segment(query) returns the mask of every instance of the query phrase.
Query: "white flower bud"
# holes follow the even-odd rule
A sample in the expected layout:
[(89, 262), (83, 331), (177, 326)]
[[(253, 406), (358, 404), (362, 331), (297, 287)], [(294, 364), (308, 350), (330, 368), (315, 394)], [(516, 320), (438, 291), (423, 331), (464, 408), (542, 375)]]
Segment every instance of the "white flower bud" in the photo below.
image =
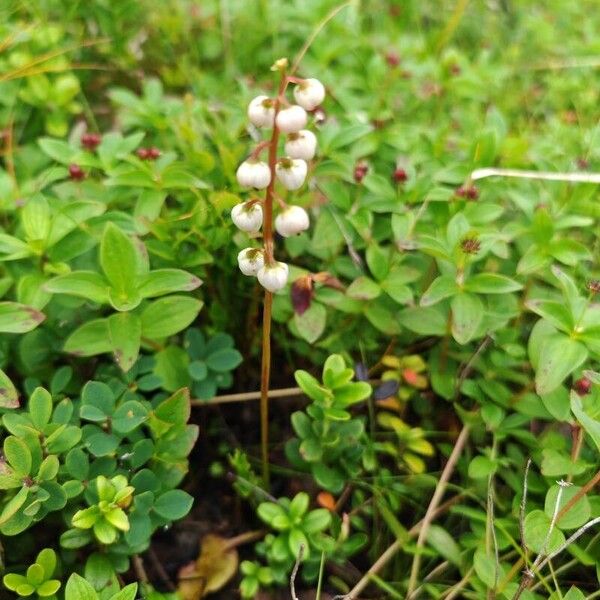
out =
[(252, 124), (258, 127), (272, 127), (274, 122), (275, 111), (272, 99), (265, 95), (261, 95), (253, 99), (248, 106), (247, 115)]
[(325, 89), (322, 83), (318, 80), (313, 78), (314, 79), (307, 79), (296, 85), (293, 92), (296, 102), (306, 110), (313, 110), (322, 103), (325, 97)]
[(286, 189), (291, 190), (295, 190), (301, 187), (305, 180), (307, 172), (307, 163), (301, 159), (284, 158), (278, 161), (276, 165), (276, 176)]
[(278, 233), (284, 237), (290, 237), (308, 229), (309, 227), (309, 216), (305, 209), (299, 206), (294, 205), (288, 207), (275, 218), (275, 227)]
[(310, 130), (302, 130), (298, 132), (289, 134), (285, 146), (285, 151), (288, 156), (292, 158), (307, 160), (311, 160), (315, 155), (317, 144), (317, 138)]
[(263, 189), (267, 187), (271, 180), (271, 173), (268, 165), (264, 162), (252, 159), (248, 159), (240, 164), (237, 170), (236, 174), (238, 182), (242, 187), (259, 189)]
[(241, 203), (234, 206), (231, 212), (231, 218), (235, 225), (241, 230), (250, 233), (254, 233), (259, 231), (262, 225), (263, 219), (263, 215), (262, 206), (257, 202), (253, 203), (248, 202), (244, 203)]
[(261, 285), (270, 292), (276, 292), (284, 288), (287, 282), (289, 270), (288, 265), (282, 262), (277, 261), (271, 265), (265, 265), (257, 272), (257, 277)]
[(280, 111), (277, 115), (276, 120), (277, 127), (284, 133), (289, 133), (298, 132), (306, 126), (307, 120), (307, 115), (305, 110), (301, 107), (297, 105), (293, 105)]
[(262, 249), (252, 248), (247, 248), (241, 251), (240, 251), (237, 258), (239, 267), (242, 273), (247, 276), (256, 276), (258, 272), (264, 265), (264, 252)]

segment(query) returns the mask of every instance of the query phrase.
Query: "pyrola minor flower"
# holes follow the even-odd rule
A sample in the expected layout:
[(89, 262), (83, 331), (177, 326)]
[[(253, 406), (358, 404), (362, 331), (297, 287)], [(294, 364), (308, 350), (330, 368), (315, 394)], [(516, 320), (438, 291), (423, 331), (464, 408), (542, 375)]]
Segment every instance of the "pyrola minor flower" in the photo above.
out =
[(287, 190), (296, 190), (302, 186), (306, 177), (307, 171), (307, 163), (301, 159), (294, 159), (288, 157), (278, 160), (276, 166), (276, 173), (277, 177)]
[(277, 114), (276, 121), (277, 126), (283, 133), (294, 133), (299, 131), (305, 127), (307, 122), (307, 115), (305, 109), (297, 105), (293, 105), (288, 108), (283, 109)]
[(325, 89), (323, 85), (319, 80), (313, 78), (304, 80), (295, 87), (293, 92), (296, 102), (306, 110), (313, 110), (322, 103), (325, 97)]
[(260, 203), (256, 202), (247, 202), (235, 205), (231, 212), (231, 218), (235, 225), (241, 230), (250, 233), (254, 233), (259, 231), (262, 225), (263, 219), (263, 212)]
[(264, 265), (264, 252), (262, 249), (252, 248), (247, 248), (239, 252), (237, 259), (239, 267), (242, 273), (247, 276), (256, 276), (258, 272)]
[(309, 227), (309, 217), (305, 209), (296, 205), (288, 207), (275, 218), (275, 228), (279, 234), (285, 237), (290, 237), (308, 229)]
[(287, 282), (289, 270), (288, 265), (285, 263), (276, 261), (275, 263), (271, 265), (265, 264), (262, 268), (258, 270), (257, 277), (261, 285), (270, 292), (276, 292), (284, 288)]
[(274, 122), (275, 115), (275, 111), (272, 99), (264, 95), (260, 95), (251, 101), (248, 107), (247, 114), (250, 121), (257, 127), (272, 127)]
[(285, 151), (288, 156), (292, 158), (307, 160), (311, 160), (315, 155), (317, 144), (317, 138), (310, 130), (302, 130), (298, 132), (289, 134), (285, 146)]
[(267, 187), (271, 180), (271, 172), (268, 165), (264, 162), (252, 159), (248, 159), (241, 163), (236, 172), (238, 183), (243, 187), (259, 189), (263, 189)]

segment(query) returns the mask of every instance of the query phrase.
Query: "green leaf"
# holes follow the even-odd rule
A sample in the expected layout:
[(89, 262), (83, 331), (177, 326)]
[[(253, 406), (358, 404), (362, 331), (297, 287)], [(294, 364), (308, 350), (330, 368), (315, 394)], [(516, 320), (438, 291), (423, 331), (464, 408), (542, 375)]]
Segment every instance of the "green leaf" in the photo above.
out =
[(541, 553), (544, 549), (544, 543), (548, 540), (546, 546), (545, 551), (549, 553), (554, 551), (561, 547), (565, 540), (564, 536), (558, 528), (554, 527), (548, 539), (548, 532), (550, 529), (551, 519), (541, 510), (535, 510), (526, 515), (524, 525), (525, 543), (534, 553)]
[(200, 279), (188, 272), (177, 269), (158, 269), (150, 272), (141, 279), (139, 284), (138, 291), (143, 298), (147, 298), (160, 296), (171, 293), (182, 291), (191, 291), (199, 287), (203, 283)]
[(109, 304), (109, 283), (99, 274), (92, 271), (77, 271), (56, 277), (47, 282), (44, 287), (48, 292), (60, 294), (66, 294), (84, 298), (99, 304)]
[(65, 589), (65, 600), (98, 600), (98, 595), (90, 584), (82, 577), (75, 573), (72, 574), (67, 582)]
[(484, 313), (484, 308), (482, 303), (478, 296), (466, 293), (462, 293), (453, 297), (451, 302), (452, 316), (452, 333), (454, 338), (459, 344), (464, 345), (473, 339), (481, 323)]
[(185, 388), (177, 391), (172, 396), (165, 400), (155, 409), (154, 414), (159, 420), (175, 425), (182, 425), (186, 423), (190, 416), (191, 407), (190, 402), (189, 390)]
[(79, 356), (93, 356), (99, 354), (112, 352), (112, 343), (110, 337), (108, 323), (108, 319), (97, 319), (85, 323), (74, 331), (66, 340), (63, 348), (65, 352)]
[(491, 273), (480, 273), (468, 278), (464, 287), (468, 292), (487, 294), (501, 294), (513, 292), (520, 290), (523, 286), (519, 283), (503, 275)]
[(440, 555), (451, 563), (457, 565), (461, 565), (461, 549), (455, 540), (445, 529), (438, 525), (432, 524), (428, 532), (427, 541)]
[(46, 481), (53, 480), (57, 476), (59, 468), (59, 458), (55, 455), (48, 455), (43, 461), (40, 466), (37, 477), (38, 481)]
[(366, 256), (366, 260), (370, 271), (377, 281), (381, 281), (387, 276), (389, 269), (389, 259), (390, 253), (374, 242), (372, 242), (367, 246)]
[(0, 234), (0, 260), (4, 260), (4, 261), (21, 259), (33, 255), (33, 252), (29, 245), (17, 238), (6, 234)]
[(141, 297), (137, 291), (138, 279), (138, 269), (139, 261), (138, 252), (132, 239), (114, 224), (108, 223), (104, 231), (100, 246), (100, 261), (104, 274), (111, 285), (110, 300), (116, 310), (132, 310), (140, 303)]
[(322, 531), (328, 527), (331, 522), (331, 514), (329, 510), (325, 509), (316, 509), (309, 512), (302, 520), (302, 529), (306, 534), (311, 535)]
[(445, 335), (448, 326), (447, 319), (439, 308), (421, 307), (412, 307), (404, 310), (399, 314), (399, 320), (402, 325), (411, 331), (421, 335), (430, 335), (441, 336)]
[(454, 278), (447, 276), (440, 276), (433, 281), (427, 290), (423, 295), (420, 301), (420, 307), (426, 307), (431, 306), (447, 298), (455, 295), (461, 291)]
[(5, 333), (24, 333), (35, 329), (45, 318), (44, 314), (28, 306), (13, 302), (0, 302), (0, 332)]
[(186, 328), (192, 323), (203, 306), (203, 302), (194, 298), (183, 296), (174, 295), (154, 301), (147, 306), (143, 311), (141, 316), (142, 328), (142, 334), (145, 338), (154, 339), (159, 339), (171, 336)]
[(171, 521), (180, 519), (187, 515), (193, 504), (193, 497), (182, 490), (177, 489), (168, 491), (158, 497), (153, 507), (154, 511), (162, 517)]
[(144, 405), (139, 402), (134, 400), (130, 400), (120, 405), (113, 415), (112, 421), (113, 429), (120, 434), (127, 434), (139, 427), (147, 418), (148, 412)]
[(18, 392), (9, 377), (0, 368), (0, 408), (9, 409), (15, 408), (19, 406)]
[(352, 382), (345, 385), (335, 388), (334, 393), (335, 402), (341, 404), (345, 407), (349, 406), (367, 399), (371, 395), (372, 389), (370, 385), (366, 382)]
[(3, 525), (9, 521), (25, 503), (29, 494), (29, 489), (25, 486), (20, 489), (18, 493), (14, 496), (5, 504), (0, 516), (0, 525)]
[(572, 316), (567, 306), (563, 303), (547, 300), (528, 300), (525, 305), (528, 309), (540, 316), (558, 329), (568, 333), (572, 331), (574, 326)]
[(293, 318), (294, 324), (298, 331), (301, 337), (311, 344), (318, 340), (324, 332), (326, 324), (327, 314), (326, 308), (321, 303), (313, 301), (308, 309), (304, 311), (301, 315), (295, 312)]
[(39, 552), (35, 562), (40, 565), (43, 569), (44, 573), (44, 579), (46, 580), (51, 578), (56, 568), (57, 560), (56, 554), (54, 550), (50, 548), (45, 548)]
[[(575, 529), (580, 527), (586, 523), (590, 517), (591, 513), (591, 509), (590, 502), (585, 494), (556, 522), (556, 526), (563, 530), (568, 529)], [(560, 487), (557, 483), (551, 487), (546, 494), (544, 510), (547, 516), (551, 519), (554, 513)], [(572, 486), (563, 488), (558, 508), (559, 512), (581, 489), (581, 486)]]
[(210, 370), (221, 372), (226, 372), (235, 369), (242, 361), (242, 356), (238, 351), (232, 348), (223, 348), (209, 355), (206, 359), (206, 364)]
[(39, 597), (49, 597), (54, 596), (61, 586), (61, 582), (55, 579), (46, 581), (37, 587), (36, 591)]
[(48, 391), (41, 387), (35, 389), (30, 398), (28, 408), (33, 423), (38, 430), (41, 430), (49, 423), (53, 409), (53, 403), (52, 398)]
[(351, 285), (347, 288), (346, 293), (348, 297), (358, 300), (371, 300), (377, 298), (381, 293), (381, 288), (375, 281), (365, 276), (361, 276), (353, 281)]
[(315, 378), (307, 372), (303, 370), (297, 370), (294, 375), (298, 385), (307, 396), (313, 400), (321, 402), (332, 397), (332, 393), (326, 388), (321, 385), (316, 378)]
[(581, 397), (574, 391), (571, 392), (570, 403), (571, 409), (577, 420), (581, 425), (585, 431), (592, 439), (600, 452), (600, 422), (586, 414), (584, 411)]
[(542, 396), (548, 394), (557, 388), (569, 374), (582, 365), (588, 357), (588, 352), (584, 345), (564, 335), (557, 333), (546, 338), (540, 352), (539, 363), (536, 369), (536, 376), (535, 380), (537, 393)]
[(90, 436), (86, 441), (86, 444), (90, 452), (96, 457), (112, 455), (118, 447), (119, 443), (119, 439), (115, 435), (102, 432)]
[(21, 212), (21, 220), (26, 238), (29, 242), (36, 243), (35, 245), (40, 248), (44, 248), (50, 229), (50, 208), (46, 199), (43, 195), (38, 193), (27, 200)]
[(32, 462), (32, 454), (27, 444), (21, 439), (14, 436), (9, 436), (4, 441), (3, 449), (4, 451), (4, 456), (10, 465), (19, 475), (26, 476), (31, 474)]
[(135, 600), (137, 595), (138, 585), (137, 583), (131, 583), (110, 597), (110, 600)]
[(129, 371), (138, 358), (141, 341), (142, 326), (140, 318), (136, 315), (131, 313), (119, 313), (111, 315), (107, 320), (109, 336), (111, 341), (112, 351), (117, 365), (125, 372)]
[[(189, 358), (187, 353), (181, 348), (177, 346), (169, 346), (155, 354), (155, 364), (153, 372), (159, 379), (162, 388), (170, 392), (174, 392), (190, 384), (190, 376), (188, 372)], [(206, 373), (206, 365), (202, 364)]]

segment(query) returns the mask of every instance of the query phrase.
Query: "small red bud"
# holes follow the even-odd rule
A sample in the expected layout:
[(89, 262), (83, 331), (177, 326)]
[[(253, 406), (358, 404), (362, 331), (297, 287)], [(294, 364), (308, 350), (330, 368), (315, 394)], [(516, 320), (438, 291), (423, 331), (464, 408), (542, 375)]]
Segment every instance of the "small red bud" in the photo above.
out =
[(78, 164), (70, 164), (68, 168), (70, 178), (75, 181), (79, 181), (83, 180), (86, 176), (85, 172), (81, 168)]
[(95, 150), (96, 147), (100, 144), (102, 139), (100, 134), (95, 133), (84, 133), (81, 137), (81, 142), (82, 146), (91, 151)]
[(408, 176), (405, 170), (401, 168), (396, 168), (394, 171), (392, 176), (394, 181), (397, 183), (403, 183), (407, 181), (408, 177)]
[(591, 391), (592, 386), (592, 382), (588, 379), (583, 377), (573, 382), (573, 388), (576, 393), (581, 396), (589, 394)]
[(361, 183), (364, 178), (368, 172), (368, 167), (366, 163), (356, 163), (354, 170), (354, 179), (356, 183)]
[(385, 59), (387, 63), (390, 67), (397, 67), (400, 63), (401, 60), (399, 54), (393, 51), (391, 51), (387, 53), (386, 52)]
[(589, 167), (589, 161), (583, 157), (579, 157), (576, 161), (577, 167), (581, 170), (587, 170)]
[(463, 197), (472, 200), (477, 200), (479, 197), (479, 191), (477, 187), (470, 185), (465, 186), (460, 186), (455, 192), (455, 196), (459, 197)]
[(139, 148), (136, 152), (137, 156), (141, 159), (146, 161), (149, 157), (149, 149), (145, 148)]
[(148, 158), (152, 160), (154, 160), (160, 157), (161, 153), (159, 149), (155, 147), (152, 147), (148, 149)]

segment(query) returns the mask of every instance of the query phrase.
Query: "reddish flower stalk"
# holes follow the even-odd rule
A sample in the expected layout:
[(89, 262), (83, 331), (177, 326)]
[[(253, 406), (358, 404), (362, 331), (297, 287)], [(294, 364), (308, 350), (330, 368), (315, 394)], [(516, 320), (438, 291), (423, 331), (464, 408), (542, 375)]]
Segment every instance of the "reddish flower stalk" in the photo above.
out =
[[(265, 290), (264, 299), (262, 333), (261, 395), (260, 402), (261, 448), (262, 475), (264, 485), (268, 490), (269, 482), (269, 454), (268, 450), (269, 436), (269, 406), (268, 399), (270, 379), (271, 357), (271, 338), (272, 302), (273, 296), (272, 292)], [(263, 240), (265, 252), (265, 265), (274, 265), (273, 216), (273, 204), (276, 173), (277, 152), (280, 132), (274, 121), (272, 133), (268, 148), (268, 163), (271, 174), (271, 180), (266, 189), (263, 207), (264, 214), (263, 229)], [(286, 75), (285, 68), (282, 68), (277, 98), (274, 102), (275, 118), (278, 113), (281, 105), (281, 101), (289, 80)]]

